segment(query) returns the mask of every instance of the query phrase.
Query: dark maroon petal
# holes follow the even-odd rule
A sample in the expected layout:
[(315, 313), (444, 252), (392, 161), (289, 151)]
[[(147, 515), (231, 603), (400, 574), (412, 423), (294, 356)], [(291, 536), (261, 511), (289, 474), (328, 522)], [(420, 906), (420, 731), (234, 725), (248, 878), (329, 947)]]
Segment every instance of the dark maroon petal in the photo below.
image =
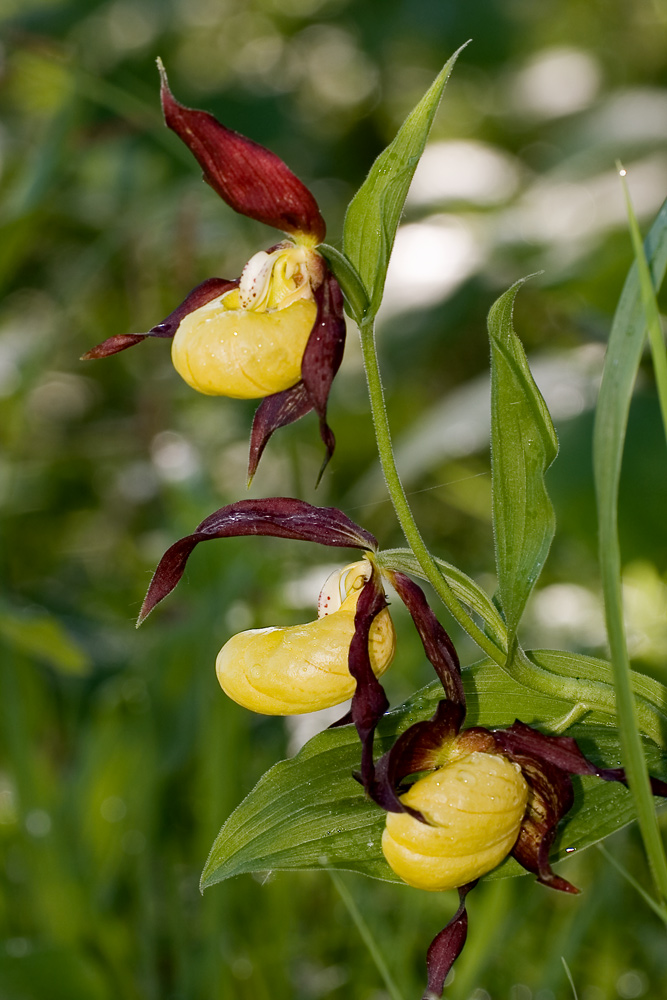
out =
[(432, 664), (442, 684), (448, 700), (462, 706), (464, 710), (462, 721), (465, 716), (465, 694), (461, 677), (459, 659), (451, 640), (431, 609), (421, 588), (404, 574), (397, 571), (389, 571), (388, 575), (398, 594), (406, 606), (412, 617), (423, 644), (426, 655)]
[(92, 348), (81, 356), (80, 360), (84, 361), (100, 359), (120, 352), (129, 348), (147, 339), (148, 334), (119, 334), (111, 337)]
[(330, 724), (327, 728), (331, 729), (334, 728), (338, 728), (352, 723), (353, 721), (352, 714), (351, 710), (344, 714), (341, 718)]
[(509, 753), (510, 758), (520, 766), (524, 777), (529, 786), (529, 795), (527, 811), (522, 823), (517, 841), (511, 853), (523, 867), (535, 874), (539, 882), (552, 888), (569, 893), (579, 893), (578, 889), (566, 880), (554, 873), (549, 865), (549, 854), (560, 820), (571, 808), (574, 798), (570, 777), (556, 765), (519, 753)]
[(370, 579), (364, 584), (357, 603), (355, 615), (355, 630), (350, 646), (348, 663), (350, 673), (357, 682), (351, 705), (351, 716), (362, 744), (362, 755), (360, 780), (365, 790), (372, 794), (374, 781), (373, 744), (375, 727), (389, 706), (384, 690), (372, 671), (369, 652), (369, 634), (374, 619), (387, 605), (378, 570), (374, 568)]
[(476, 880), (458, 888), (460, 904), (456, 913), (447, 925), (435, 938), (429, 947), (427, 955), (427, 971), (428, 977), (427, 988), (421, 1000), (433, 1000), (442, 996), (445, 980), (453, 964), (465, 945), (468, 927), (468, 922), (465, 899), (469, 891), (476, 885), (478, 880)]
[(388, 812), (406, 812), (424, 823), (423, 814), (400, 801), (401, 783), (407, 776), (422, 771), (434, 769), (441, 763), (440, 754), (445, 744), (457, 736), (465, 712), (464, 707), (454, 702), (441, 700), (432, 719), (415, 723), (400, 735), (390, 750), (381, 757), (375, 768), (375, 783), (372, 793), (373, 800)]
[(163, 556), (155, 572), (138, 618), (139, 625), (157, 604), (172, 591), (182, 576), (189, 555), (199, 542), (220, 538), (247, 535), (263, 535), (315, 542), (322, 545), (377, 550), (377, 540), (336, 508), (315, 507), (296, 498), (272, 498), (243, 500), (221, 508), (205, 519), (192, 534), (184, 537), (171, 546)]
[(149, 337), (160, 338), (172, 338), (184, 317), (230, 289), (238, 286), (238, 279), (232, 281), (216, 278), (206, 280), (191, 291), (183, 302), (159, 324), (155, 326), (146, 334), (120, 334), (109, 338), (84, 354), (80, 360), (90, 360), (106, 357), (136, 345)]
[(231, 280), (216, 278), (210, 278), (201, 283), (192, 290), (181, 304), (160, 323), (153, 327), (149, 332), (148, 336), (167, 338), (173, 337), (183, 319), (188, 315), (226, 292), (239, 286), (239, 279)]
[(227, 204), (239, 213), (291, 234), (305, 233), (321, 243), (325, 235), (325, 225), (314, 197), (279, 157), (264, 147), (222, 125), (211, 114), (183, 106), (172, 97), (164, 70), (160, 63), (162, 105), (166, 124), (183, 140), (202, 167), (205, 179)]
[[(574, 739), (570, 737), (546, 735), (517, 720), (507, 729), (494, 733), (494, 738), (505, 749), (511, 752), (527, 754), (552, 764), (569, 774), (586, 775), (595, 775), (606, 781), (618, 781), (627, 785), (627, 779), (623, 768), (601, 768), (585, 757)], [(653, 794), (667, 797), (667, 783), (651, 776), (650, 781)]]
[(295, 421), (314, 409), (302, 380), (294, 386), (265, 398), (256, 411), (251, 432), (248, 469), (248, 485), (252, 480), (265, 447), (274, 431)]
[(346, 329), (343, 311), (343, 297), (339, 285), (331, 273), (327, 272), (322, 283), (315, 292), (318, 311), (302, 360), (302, 380), (319, 419), (320, 435), (325, 445), (326, 453), (318, 478), (318, 483), (335, 449), (335, 438), (326, 421), (328, 399), (332, 383), (342, 361), (345, 344)]
[(256, 411), (251, 434), (248, 473), (249, 482), (253, 478), (264, 449), (274, 431), (295, 421), (314, 409), (319, 417), (320, 435), (325, 445), (326, 453), (318, 478), (318, 483), (335, 449), (335, 438), (326, 421), (327, 402), (332, 382), (341, 364), (345, 343), (345, 325), (342, 294), (334, 277), (328, 271), (322, 283), (315, 292), (317, 314), (302, 360), (302, 379), (295, 386), (265, 398)]

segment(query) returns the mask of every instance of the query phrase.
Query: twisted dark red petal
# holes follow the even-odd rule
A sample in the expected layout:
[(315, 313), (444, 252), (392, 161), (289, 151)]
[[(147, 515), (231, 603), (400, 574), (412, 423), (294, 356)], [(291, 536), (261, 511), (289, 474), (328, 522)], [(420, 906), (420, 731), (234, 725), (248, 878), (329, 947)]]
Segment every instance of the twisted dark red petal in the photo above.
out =
[(390, 571), (388, 575), (393, 585), (412, 617), (423, 644), (426, 655), (433, 666), (442, 684), (448, 700), (462, 707), (463, 711), (459, 726), (464, 722), (466, 700), (460, 670), (460, 662), (453, 643), (429, 606), (423, 591), (417, 584), (404, 574), (397, 571)]
[(181, 322), (187, 315), (233, 288), (238, 286), (239, 281), (216, 278), (210, 278), (194, 288), (180, 305), (162, 321), (145, 334), (122, 334), (111, 337), (84, 354), (82, 360), (98, 359), (117, 353), (135, 345), (150, 337), (159, 338), (170, 338), (174, 336)]
[(364, 584), (357, 603), (355, 615), (355, 630), (350, 646), (348, 664), (350, 673), (357, 682), (351, 705), (351, 717), (357, 730), (362, 746), (362, 755), (360, 779), (365, 791), (372, 795), (374, 784), (373, 746), (375, 727), (389, 706), (384, 690), (372, 671), (369, 652), (369, 637), (372, 624), (375, 618), (386, 606), (386, 600), (378, 571), (374, 568), (370, 579)]
[(406, 812), (418, 820), (426, 822), (419, 811), (404, 804), (400, 799), (400, 784), (408, 775), (437, 767), (443, 746), (457, 735), (465, 712), (464, 706), (443, 699), (438, 705), (435, 713), (431, 720), (415, 723), (400, 735), (390, 750), (381, 757), (375, 768), (375, 784), (371, 794), (374, 801), (388, 812)]
[(302, 359), (301, 380), (295, 386), (266, 398), (256, 411), (251, 434), (248, 473), (248, 479), (252, 480), (265, 447), (274, 431), (293, 422), (314, 409), (319, 417), (320, 434), (326, 449), (324, 461), (319, 473), (318, 482), (335, 449), (335, 438), (326, 420), (327, 402), (333, 380), (340, 366), (344, 352), (346, 328), (343, 312), (343, 297), (336, 280), (328, 270), (321, 284), (315, 292), (317, 315)]
[(303, 382), (299, 381), (296, 385), (265, 398), (256, 410), (251, 431), (248, 468), (248, 485), (252, 481), (265, 447), (275, 430), (294, 422), (311, 411), (313, 406)]
[(277, 155), (242, 135), (227, 128), (209, 113), (188, 108), (176, 101), (170, 91), (165, 71), (160, 65), (162, 106), (166, 124), (183, 140), (202, 167), (205, 179), (227, 204), (239, 213), (290, 234), (305, 234), (322, 243), (326, 229), (314, 196)]
[(429, 947), (427, 954), (427, 988), (421, 1000), (436, 1000), (442, 996), (445, 980), (454, 962), (463, 949), (467, 937), (468, 921), (465, 900), (468, 893), (477, 884), (476, 880), (458, 888), (460, 904), (456, 913), (447, 925), (435, 938)]
[[(569, 737), (546, 735), (517, 720), (508, 729), (494, 733), (495, 740), (510, 752), (523, 753), (553, 764), (569, 774), (586, 775), (595, 775), (606, 781), (617, 781), (627, 785), (627, 779), (623, 768), (600, 768), (585, 756), (573, 738)], [(667, 797), (667, 782), (651, 777), (650, 781), (653, 794)]]
[(169, 548), (160, 561), (150, 585), (138, 619), (139, 625), (159, 602), (171, 592), (182, 577), (187, 560), (195, 547), (201, 542), (219, 538), (248, 535), (264, 535), (313, 542), (330, 546), (377, 550), (377, 540), (336, 508), (316, 507), (298, 499), (279, 497), (273, 498), (245, 500), (225, 506), (207, 517), (192, 534), (182, 538)]
[(510, 753), (509, 757), (520, 766), (524, 777), (529, 786), (529, 797), (527, 811), (521, 826), (518, 839), (511, 853), (522, 866), (536, 875), (539, 882), (554, 889), (575, 894), (580, 892), (575, 886), (553, 872), (549, 863), (549, 853), (555, 837), (559, 821), (571, 808), (574, 798), (570, 777), (558, 767), (545, 761), (520, 754)]

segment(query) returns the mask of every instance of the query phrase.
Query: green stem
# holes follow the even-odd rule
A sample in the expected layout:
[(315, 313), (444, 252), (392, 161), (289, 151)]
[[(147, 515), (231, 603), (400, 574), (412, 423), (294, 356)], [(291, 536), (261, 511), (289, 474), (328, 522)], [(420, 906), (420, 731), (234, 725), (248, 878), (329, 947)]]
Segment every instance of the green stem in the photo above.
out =
[(360, 336), (376, 438), (381, 465), (389, 494), (403, 532), (426, 577), (455, 620), (496, 663), (503, 664), (506, 656), (487, 635), (480, 629), (460, 603), (429, 552), (417, 526), (395, 463), (384, 395), (378, 364), (373, 321), (367, 321), (360, 324)]
[(355, 901), (348, 888), (336, 870), (329, 868), (327, 870), (336, 889), (342, 901), (346, 907), (362, 938), (365, 943), (392, 1000), (403, 1000), (403, 997), (392, 976), (371, 931), (358, 908)]
[(555, 735), (563, 733), (581, 718), (589, 712), (588, 706), (581, 704), (575, 704), (566, 714), (557, 719), (553, 720), (549, 723), (549, 732)]
[(531, 661), (515, 641), (508, 652), (503, 651), (477, 625), (460, 602), (427, 548), (417, 526), (395, 463), (386, 407), (378, 362), (373, 323), (365, 320), (360, 326), (360, 335), (379, 456), (388, 491), (398, 519), (405, 536), (426, 577), (452, 616), (486, 654), (514, 679), (528, 688), (571, 701), (613, 716), (616, 712), (614, 690), (610, 685), (552, 674)]

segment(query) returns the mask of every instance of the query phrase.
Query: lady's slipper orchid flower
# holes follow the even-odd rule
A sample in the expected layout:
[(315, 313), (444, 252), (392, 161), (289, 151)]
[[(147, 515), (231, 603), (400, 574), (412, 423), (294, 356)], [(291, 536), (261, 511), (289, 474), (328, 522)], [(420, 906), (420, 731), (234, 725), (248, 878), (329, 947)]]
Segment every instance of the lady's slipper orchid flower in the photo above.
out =
[[(219, 653), (216, 668), (221, 687), (237, 702), (260, 713), (287, 715), (303, 713), (338, 704), (352, 696), (351, 711), (338, 723), (354, 721), (362, 744), (361, 776), (364, 788), (375, 797), (373, 739), (377, 723), (389, 705), (378, 678), (390, 664), (394, 651), (395, 638), (375, 554), (378, 548), (375, 538), (336, 508), (318, 508), (291, 497), (241, 501), (224, 507), (205, 519), (192, 534), (180, 539), (164, 554), (156, 570), (139, 617), (139, 623), (171, 592), (182, 576), (189, 555), (198, 543), (215, 538), (243, 535), (270, 535), (364, 550), (364, 558), (331, 575), (323, 587), (318, 604), (318, 619), (305, 625), (249, 630), (230, 639)], [(450, 697), (460, 701), (464, 696), (453, 645), (428, 606), (421, 588), (398, 572), (389, 576), (412, 616), (426, 648)]]
[[(409, 885), (432, 891), (459, 888), (460, 905), (457, 913), (433, 941), (427, 955), (428, 984), (423, 1000), (441, 997), (446, 976), (465, 943), (467, 932), (466, 895), (479, 879), (511, 854), (546, 886), (573, 894), (580, 891), (550, 869), (549, 854), (560, 821), (574, 803), (571, 775), (598, 775), (602, 780), (626, 782), (624, 769), (602, 769), (586, 758), (573, 738), (546, 735), (517, 720), (507, 729), (492, 731), (479, 727), (462, 730), (466, 708), (458, 661), (446, 664), (425, 647), (441, 678), (446, 668), (453, 674), (444, 686), (448, 698), (441, 701), (432, 719), (410, 726), (376, 765), (373, 798), (388, 812), (381, 845), (389, 866)], [(651, 778), (653, 794), (667, 796), (667, 783)], [(419, 774), (411, 785), (405, 780)]]
[(172, 338), (172, 363), (184, 380), (201, 394), (263, 399), (255, 415), (250, 441), (249, 478), (253, 476), (265, 446), (273, 431), (315, 409), (326, 451), (323, 469), (333, 453), (336, 441), (326, 419), (328, 395), (343, 355), (345, 336), (342, 294), (323, 257), (315, 250), (325, 237), (325, 225), (313, 195), (276, 155), (251, 140), (223, 126), (210, 114), (182, 106), (172, 95), (161, 63), (161, 100), (166, 124), (184, 141), (203, 169), (205, 180), (233, 210), (283, 231), (290, 238), (252, 256), (238, 280), (209, 279), (196, 287), (168, 317), (145, 334), (114, 335), (85, 354), (83, 359), (96, 359), (122, 351), (150, 337)]
[[(350, 645), (355, 632), (355, 614), (362, 588), (371, 577), (374, 568), (366, 558), (330, 575), (320, 595), (318, 619), (310, 623), (283, 628), (263, 628), (250, 630), (233, 636), (219, 652), (216, 662), (217, 677), (224, 692), (239, 704), (256, 712), (272, 715), (293, 715), (319, 710), (339, 704), (353, 695), (356, 684), (349, 668)], [(381, 676), (392, 662), (395, 646), (395, 634), (389, 612), (385, 607), (373, 620), (368, 639), (370, 663), (375, 677)]]

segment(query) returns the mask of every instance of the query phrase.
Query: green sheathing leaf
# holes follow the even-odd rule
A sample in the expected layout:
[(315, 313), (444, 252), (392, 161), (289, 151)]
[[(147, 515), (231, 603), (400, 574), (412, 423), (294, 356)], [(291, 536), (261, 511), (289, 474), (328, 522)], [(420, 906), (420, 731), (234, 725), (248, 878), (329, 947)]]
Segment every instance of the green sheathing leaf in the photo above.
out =
[(555, 515), (545, 486), (544, 475), (558, 453), (558, 442), (547, 407), (534, 381), (521, 343), (513, 330), (512, 315), (516, 293), (526, 279), (521, 279), (499, 298), (489, 311), (488, 324), (491, 352), (491, 409), (492, 503), (499, 593), (511, 640), (515, 634), (527, 600), (543, 566), (555, 531)]
[[(507, 652), (507, 630), (506, 625), (492, 601), (479, 585), (462, 571), (444, 560), (434, 557), (435, 561), (458, 600), (481, 618), (486, 630), (501, 651)], [(411, 574), (424, 580), (428, 580), (415, 556), (409, 548), (381, 550), (377, 557), (378, 565)]]
[[(655, 882), (663, 898), (667, 900), (667, 862), (653, 809), (642, 745), (637, 730), (638, 705), (632, 695), (631, 673), (625, 634), (621, 577), (621, 555), (618, 534), (618, 493), (626, 431), (632, 394), (645, 340), (646, 324), (638, 267), (636, 262), (630, 270), (612, 324), (595, 419), (593, 456), (599, 527), (599, 554), (607, 624), (624, 761), (631, 789), (637, 803), (639, 824)], [(667, 267), (667, 201), (661, 209), (646, 239), (645, 252), (653, 285), (657, 290), (662, 283)]]
[(444, 88), (458, 55), (465, 46), (461, 46), (448, 61), (428, 91), (403, 124), (393, 141), (377, 158), (364, 182), (349, 205), (344, 222), (344, 251), (361, 279), (366, 290), (369, 303), (369, 316), (374, 316), (381, 302), (387, 269), (396, 233), (409, 187), (417, 165), (424, 149)]
[[(224, 824), (213, 846), (202, 876), (202, 888), (241, 873), (267, 870), (341, 868), (392, 881), (399, 881), (384, 860), (380, 845), (385, 813), (366, 799), (351, 773), (359, 766), (360, 749), (357, 734), (350, 726), (321, 732), (304, 747), (296, 757), (273, 766)], [(571, 703), (529, 689), (512, 681), (498, 665), (486, 660), (462, 672), (469, 706), (467, 724), (502, 728), (518, 718), (535, 725), (566, 713)], [(625, 788), (595, 779), (575, 779), (576, 803), (559, 833), (554, 859), (592, 844), (634, 819), (632, 799)], [(443, 693), (440, 683), (434, 682), (386, 717), (379, 728), (376, 753), (388, 749), (398, 734), (415, 722), (430, 717)], [(590, 713), (584, 722), (569, 730), (580, 742), (584, 752), (597, 762), (613, 767), (619, 763), (618, 735), (605, 716)], [(559, 652), (535, 651), (531, 655), (544, 669), (595, 671), (600, 661), (572, 656), (567, 665)], [(644, 741), (654, 775), (667, 778), (667, 756), (648, 740)], [(524, 872), (511, 858), (489, 877), (504, 877)]]

